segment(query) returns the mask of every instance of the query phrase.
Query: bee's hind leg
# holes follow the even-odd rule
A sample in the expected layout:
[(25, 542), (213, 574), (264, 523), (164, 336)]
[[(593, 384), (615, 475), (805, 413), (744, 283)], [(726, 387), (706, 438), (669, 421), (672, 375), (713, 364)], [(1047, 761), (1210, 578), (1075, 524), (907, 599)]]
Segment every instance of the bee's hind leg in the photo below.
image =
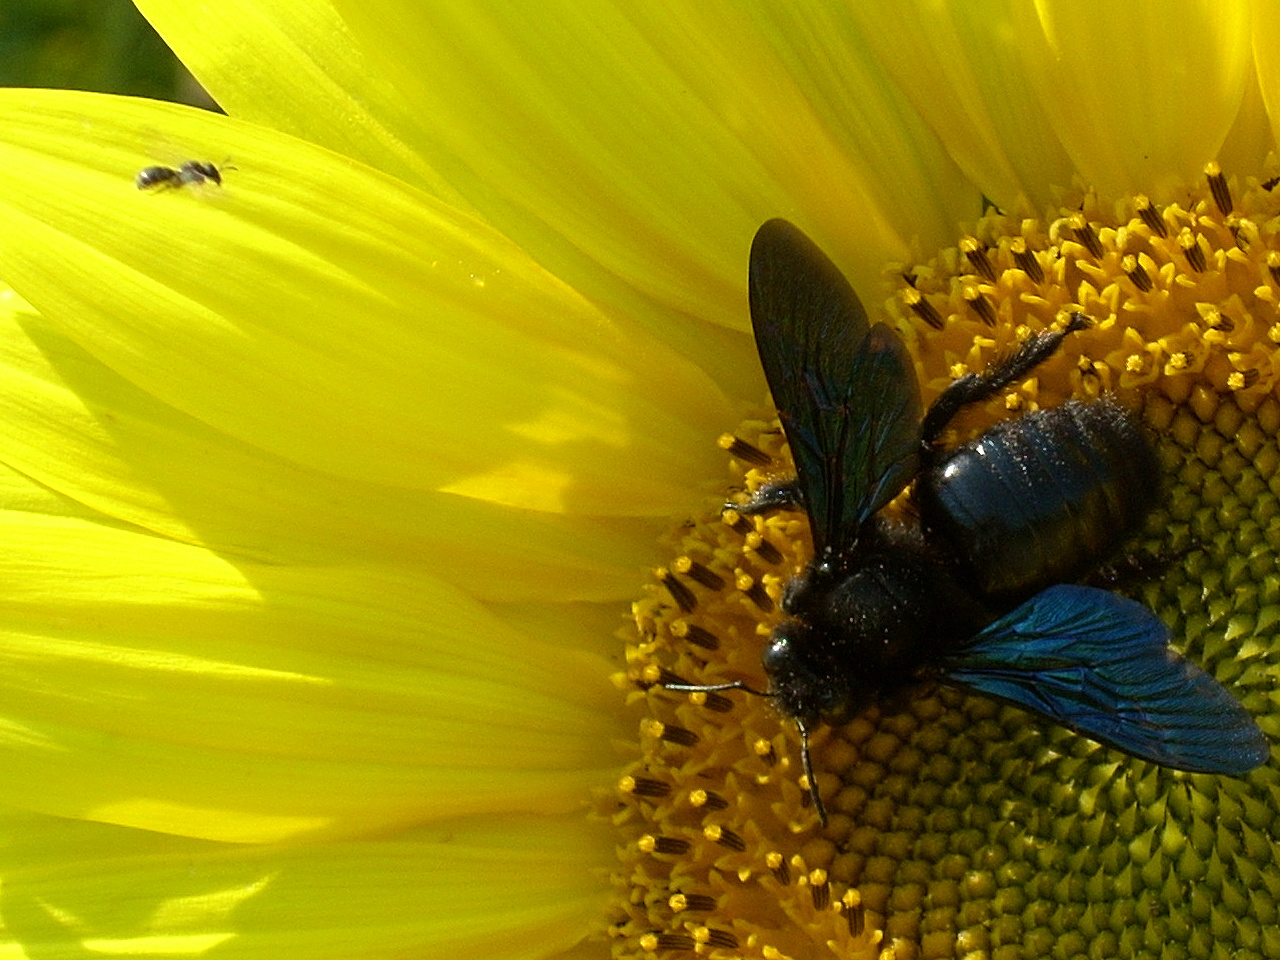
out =
[(1056, 352), (1068, 334), (1086, 328), (1090, 322), (1086, 316), (1077, 312), (1062, 330), (1051, 330), (1036, 335), (1025, 341), (1010, 355), (994, 362), (980, 373), (969, 373), (952, 382), (937, 398), (929, 408), (924, 418), (921, 431), (922, 449), (927, 458), (933, 445), (950, 422), (963, 407), (986, 399), (1005, 387), (1021, 379)]
[(798, 479), (793, 478), (789, 480), (769, 483), (762, 486), (745, 502), (727, 502), (726, 507), (744, 515), (755, 515), (778, 510), (804, 510), (804, 503)]

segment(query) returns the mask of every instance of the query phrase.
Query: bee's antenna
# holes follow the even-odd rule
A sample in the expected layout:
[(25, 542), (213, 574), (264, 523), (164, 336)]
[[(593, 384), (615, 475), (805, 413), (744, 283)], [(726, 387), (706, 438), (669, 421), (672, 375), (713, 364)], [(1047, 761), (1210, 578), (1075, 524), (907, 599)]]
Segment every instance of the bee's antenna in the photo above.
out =
[(800, 735), (802, 768), (807, 781), (812, 802), (822, 827), (826, 828), (828, 824), (828, 817), (820, 795), (812, 764), (808, 729), (803, 720), (797, 717), (795, 721)]
[(765, 697), (772, 696), (767, 692), (756, 690), (742, 681), (735, 681), (716, 684), (701, 684), (667, 683), (661, 684), (662, 688), (679, 692), (702, 693), (720, 692), (727, 690), (741, 690), (753, 695)]
[[(828, 817), (819, 792), (812, 764), (808, 729), (803, 720), (798, 717), (794, 719), (799, 731), (803, 772), (807, 782), (812, 802), (822, 827), (826, 828), (828, 824)], [(710, 693), (728, 690), (740, 690), (756, 696), (771, 697), (770, 693), (758, 690), (741, 681), (734, 681), (716, 684), (661, 683), (664, 689), (680, 692), (699, 693)]]

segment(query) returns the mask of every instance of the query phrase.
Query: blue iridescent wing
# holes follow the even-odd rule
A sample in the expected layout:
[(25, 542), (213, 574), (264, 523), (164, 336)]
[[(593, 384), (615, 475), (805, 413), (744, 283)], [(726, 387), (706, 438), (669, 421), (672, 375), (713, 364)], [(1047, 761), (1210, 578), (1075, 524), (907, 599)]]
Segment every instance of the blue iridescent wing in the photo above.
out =
[(757, 347), (767, 381), (796, 464), (799, 486), (810, 517), (817, 555), (829, 548), (838, 553), (851, 545), (861, 525), (905, 487), (918, 471), (921, 405), (914, 368), (898, 335), (883, 323), (870, 327), (861, 302), (836, 266), (798, 228), (783, 220), (770, 220), (758, 230), (751, 249), (749, 279), (750, 308)]
[(1143, 605), (1099, 589), (1065, 585), (1048, 588), (976, 635), (968, 646), (942, 667), (948, 680), (1027, 708), (1101, 742), (1162, 765), (1187, 771), (1241, 775), (1268, 761), (1270, 745), (1254, 720), (1221, 684), (1169, 648), (1170, 633), (1162, 621)]

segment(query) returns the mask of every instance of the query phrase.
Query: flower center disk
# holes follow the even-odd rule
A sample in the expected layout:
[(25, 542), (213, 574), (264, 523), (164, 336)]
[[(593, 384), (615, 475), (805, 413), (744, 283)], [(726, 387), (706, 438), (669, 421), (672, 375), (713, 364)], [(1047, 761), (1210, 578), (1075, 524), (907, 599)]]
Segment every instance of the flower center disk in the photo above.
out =
[[(672, 559), (635, 603), (619, 685), (639, 711), (639, 747), (608, 810), (621, 837), (615, 956), (673, 952), (777, 958), (873, 956), (892, 945), (901, 956), (948, 956), (1009, 946), (1033, 954), (1138, 956), (1177, 940), (1195, 957), (1226, 947), (1265, 955), (1273, 948), (1280, 855), (1270, 838), (1280, 832), (1274, 766), (1237, 778), (1181, 773), (1127, 757), (997, 701), (936, 685), (869, 710), (848, 726), (813, 730), (813, 763), (831, 823), (821, 830), (801, 772), (796, 728), (767, 699), (738, 690), (690, 695), (666, 689), (664, 684), (739, 682), (766, 691), (760, 656), (778, 620), (783, 587), (812, 558), (808, 522), (802, 511), (744, 516), (722, 505), (794, 471), (773, 411), (763, 408), (721, 441), (730, 473), (724, 494), (668, 537)], [(1134, 553), (1169, 558), (1161, 572), (1128, 590), (1171, 625), (1175, 647), (1226, 685), (1267, 729), (1274, 729), (1272, 691), (1280, 679), (1273, 633), (1280, 621), (1280, 457), (1276, 343), (1280, 341), (1280, 203), (1273, 180), (1232, 183), (1211, 163), (1202, 182), (1173, 204), (1128, 197), (1109, 207), (1082, 191), (1045, 221), (991, 213), (958, 245), (925, 264), (888, 271), (895, 291), (885, 308), (912, 351), (926, 404), (960, 374), (986, 366), (1066, 311), (1080, 310), (1094, 321), (1027, 380), (958, 419), (946, 442), (959, 443), (1012, 413), (1110, 393), (1140, 413), (1157, 439), (1167, 490)]]

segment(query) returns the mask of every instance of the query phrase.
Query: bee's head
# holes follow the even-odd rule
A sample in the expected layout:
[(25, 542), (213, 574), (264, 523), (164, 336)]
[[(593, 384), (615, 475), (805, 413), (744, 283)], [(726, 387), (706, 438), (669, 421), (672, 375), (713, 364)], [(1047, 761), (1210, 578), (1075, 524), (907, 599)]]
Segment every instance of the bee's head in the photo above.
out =
[(844, 715), (844, 707), (851, 696), (849, 670), (842, 676), (821, 660), (812, 640), (814, 629), (801, 620), (793, 618), (780, 623), (762, 657), (763, 666), (769, 678), (769, 692), (779, 712), (795, 721), (799, 729), (802, 761), (812, 802), (824, 828), (829, 821), (813, 769), (809, 743), (810, 731), (822, 720)]
[(780, 713), (812, 727), (820, 720), (840, 722), (859, 711), (871, 701), (874, 692), (859, 682), (857, 666), (833, 662), (831, 644), (821, 643), (814, 628), (802, 620), (791, 618), (779, 624), (762, 656), (762, 665), (770, 680), (769, 689)]

